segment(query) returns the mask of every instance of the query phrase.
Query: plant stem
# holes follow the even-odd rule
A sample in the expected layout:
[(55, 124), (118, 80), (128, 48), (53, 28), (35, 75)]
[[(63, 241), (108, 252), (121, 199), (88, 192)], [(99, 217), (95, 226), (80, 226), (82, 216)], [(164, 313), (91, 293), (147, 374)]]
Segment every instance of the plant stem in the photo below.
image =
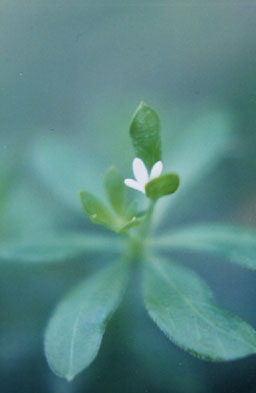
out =
[(149, 233), (152, 219), (153, 211), (154, 211), (155, 201), (151, 200), (150, 204), (147, 211), (145, 219), (140, 229), (139, 234), (140, 239), (143, 241), (146, 239)]
[(134, 235), (129, 237), (128, 249), (127, 256), (129, 260), (138, 261), (140, 260), (143, 255), (145, 255), (145, 248), (150, 229), (155, 203), (156, 202), (152, 200), (148, 208), (144, 221), (140, 227), (139, 226), (139, 231)]

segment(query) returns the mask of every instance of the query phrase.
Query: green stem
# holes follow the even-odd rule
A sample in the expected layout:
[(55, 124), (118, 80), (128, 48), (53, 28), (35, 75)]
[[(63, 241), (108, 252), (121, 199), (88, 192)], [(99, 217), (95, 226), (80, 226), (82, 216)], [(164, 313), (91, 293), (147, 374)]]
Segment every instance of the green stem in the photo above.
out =
[(150, 229), (153, 213), (155, 204), (155, 200), (151, 200), (146, 216), (144, 221), (140, 229), (139, 236), (142, 241), (146, 239), (150, 231)]
[(145, 248), (148, 237), (150, 230), (153, 212), (154, 211), (155, 201), (151, 201), (147, 211), (145, 219), (143, 223), (139, 228), (139, 231), (134, 235), (129, 237), (128, 249), (127, 256), (129, 260), (138, 261), (140, 260), (143, 255), (145, 255)]

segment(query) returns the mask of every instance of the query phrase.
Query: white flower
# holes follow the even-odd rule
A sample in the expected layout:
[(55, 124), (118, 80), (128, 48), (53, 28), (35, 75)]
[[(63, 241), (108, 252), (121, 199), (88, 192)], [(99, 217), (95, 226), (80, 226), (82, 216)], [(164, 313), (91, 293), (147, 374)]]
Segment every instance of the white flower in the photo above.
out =
[(145, 193), (145, 186), (149, 180), (160, 176), (162, 172), (163, 166), (162, 162), (161, 161), (157, 161), (153, 166), (149, 175), (146, 167), (143, 161), (139, 158), (135, 158), (132, 165), (133, 169), (133, 173), (136, 180), (132, 179), (125, 179), (124, 181), (125, 185), (129, 187)]

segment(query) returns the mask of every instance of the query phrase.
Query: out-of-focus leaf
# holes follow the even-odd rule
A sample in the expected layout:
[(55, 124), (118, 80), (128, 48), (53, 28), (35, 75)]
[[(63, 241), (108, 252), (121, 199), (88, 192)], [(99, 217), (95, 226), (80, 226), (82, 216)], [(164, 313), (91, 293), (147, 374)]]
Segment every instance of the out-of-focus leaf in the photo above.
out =
[(181, 199), (182, 195), (189, 191), (191, 186), (200, 180), (214, 168), (224, 155), (230, 141), (231, 118), (228, 114), (217, 110), (211, 110), (200, 115), (196, 121), (191, 122), (187, 129), (179, 131), (179, 133), (170, 133), (171, 138), (170, 143), (167, 143), (168, 149), (163, 157), (164, 167), (165, 169), (179, 174), (182, 185), (178, 193), (170, 199), (163, 200), (157, 207), (155, 216), (158, 226), (166, 216), (166, 211), (170, 212), (171, 204), (175, 205), (175, 203)]
[(136, 156), (142, 159), (150, 172), (150, 168), (151, 169), (155, 162), (161, 160), (161, 151), (160, 128), (160, 121), (158, 115), (155, 110), (154, 110), (147, 105), (142, 102), (139, 106), (132, 120), (130, 127), (130, 133), (135, 151)]
[(17, 178), (8, 191), (8, 197), (6, 200), (3, 211), (3, 216), (1, 217), (0, 234), (1, 241), (6, 241), (10, 239), (35, 237), (34, 236), (39, 233), (46, 233), (52, 230), (56, 224), (57, 220), (63, 219), (63, 213), (61, 209), (59, 210), (57, 205), (53, 203), (51, 199), (47, 199), (38, 188), (37, 186), (24, 176)]
[(125, 193), (126, 189), (125, 187), (123, 178), (115, 167), (110, 167), (105, 176), (105, 186), (107, 193), (108, 198), (111, 205), (115, 211), (119, 216), (123, 216), (124, 215)]
[(138, 207), (138, 201), (136, 200), (131, 201), (129, 204), (126, 205), (125, 210), (125, 216), (128, 221), (130, 221), (136, 214)]
[(222, 256), (235, 263), (247, 268), (256, 269), (256, 230), (228, 225), (222, 224), (208, 224), (206, 223), (180, 229), (163, 235), (156, 240), (155, 244), (163, 248), (172, 250), (176, 249), (185, 250), (189, 250), (197, 252), (205, 252)]
[(74, 258), (84, 254), (103, 253), (116, 251), (120, 248), (118, 241), (115, 237), (86, 235), (79, 233), (68, 234), (57, 235), (55, 234), (50, 237), (49, 236), (36, 240), (23, 240), (16, 243), (0, 243), (0, 262), (14, 262), (31, 263), (35, 264), (60, 262)]
[(53, 315), (50, 320), (46, 333), (45, 344), (45, 350), (47, 359), (50, 366), (56, 374), (71, 381), (77, 374), (90, 365), (96, 356), (98, 352), (107, 323), (109, 319), (118, 306), (120, 302), (126, 286), (128, 275), (128, 266), (126, 261), (118, 261), (81, 283), (69, 293), (57, 307)]
[(201, 358), (213, 361), (224, 361), (231, 360), (247, 356), (252, 354), (256, 354), (256, 332), (250, 325), (236, 317), (231, 315), (217, 306), (211, 293), (206, 283), (191, 270), (176, 264), (170, 261), (155, 260), (153, 261), (146, 261), (144, 283), (144, 298), (146, 307), (151, 317), (163, 332), (175, 343), (184, 349)]
[(179, 176), (175, 174), (166, 174), (155, 178), (154, 178), (147, 183), (145, 187), (146, 193), (146, 195), (150, 198), (155, 200), (163, 196), (169, 195), (172, 194), (178, 189), (179, 185)]
[[(7, 197), (11, 182), (12, 182), (12, 174), (10, 169), (8, 168), (6, 168), (6, 172), (8, 173), (3, 173), (3, 168), (4, 167), (0, 168), (0, 214), (2, 217), (3, 209), (3, 208), (5, 205)], [(1, 166), (1, 162), (0, 164)]]
[(32, 164), (37, 176), (44, 181), (45, 185), (51, 190), (58, 199), (77, 211), (81, 212), (79, 202), (77, 196), (77, 192), (85, 187), (99, 193), (100, 182), (94, 180), (100, 177), (100, 171), (98, 167), (100, 160), (100, 155), (96, 161), (95, 156), (89, 148), (80, 143), (80, 145), (73, 142), (74, 140), (47, 134), (43, 137), (39, 138), (32, 147), (33, 151), (33, 160)]

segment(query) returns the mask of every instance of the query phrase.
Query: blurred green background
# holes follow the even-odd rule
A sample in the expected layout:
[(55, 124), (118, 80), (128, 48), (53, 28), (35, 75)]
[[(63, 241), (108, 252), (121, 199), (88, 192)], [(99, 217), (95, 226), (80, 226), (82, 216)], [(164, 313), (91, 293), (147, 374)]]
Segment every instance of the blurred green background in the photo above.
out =
[[(0, 5), (0, 222), (0, 241), (38, 237), (64, 230), (98, 231), (81, 212), (76, 191), (86, 189), (100, 194), (103, 173), (112, 163), (119, 167), (125, 177), (130, 175), (133, 155), (128, 133), (130, 118), (141, 100), (155, 108), (161, 117), (164, 160), (166, 168), (179, 171), (183, 176), (181, 191), (174, 201), (175, 207), (160, 223), (159, 231), (168, 227), (200, 221), (218, 221), (249, 226), (256, 226), (255, 174), (256, 170), (256, 98), (255, 1), (199, 1), (195, 0), (167, 1), (97, 1), (1, 0)], [(136, 275), (123, 305), (110, 323), (98, 357), (94, 363), (70, 384), (54, 376), (48, 368), (43, 353), (43, 337), (45, 325), (54, 306), (65, 292), (84, 275), (105, 263), (104, 257), (99, 260), (82, 258), (64, 265), (35, 267), (0, 264), (0, 386), (2, 392), (34, 393), (99, 392), (170, 393), (255, 392), (256, 376), (256, 356), (229, 363), (212, 364), (195, 359), (170, 343), (151, 322), (143, 309)], [(200, 272), (208, 281), (220, 304), (255, 326), (256, 275), (218, 259), (183, 254), (180, 258)], [(215, 146), (206, 165), (200, 158), (206, 155)]]

